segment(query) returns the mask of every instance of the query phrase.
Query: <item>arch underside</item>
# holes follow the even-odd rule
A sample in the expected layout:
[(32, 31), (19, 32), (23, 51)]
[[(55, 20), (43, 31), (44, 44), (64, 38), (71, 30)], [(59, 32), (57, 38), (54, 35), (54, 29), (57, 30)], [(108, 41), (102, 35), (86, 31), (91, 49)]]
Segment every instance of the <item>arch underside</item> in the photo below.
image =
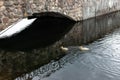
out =
[(40, 13), (33, 13), (32, 16), (28, 16), (28, 19), (34, 18), (47, 17), (45, 18), (49, 17), (62, 18), (68, 19), (74, 21), (76, 21), (74, 19), (66, 15), (62, 14), (58, 12), (42, 12)]

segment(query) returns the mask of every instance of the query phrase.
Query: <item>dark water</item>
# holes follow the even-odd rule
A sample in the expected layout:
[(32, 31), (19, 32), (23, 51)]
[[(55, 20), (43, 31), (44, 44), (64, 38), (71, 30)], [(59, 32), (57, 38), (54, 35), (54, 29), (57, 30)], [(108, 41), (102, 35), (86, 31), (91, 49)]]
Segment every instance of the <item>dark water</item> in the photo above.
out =
[[(57, 38), (56, 37), (52, 38), (48, 35), (49, 37), (46, 39), (48, 40), (57, 39), (48, 46), (41, 48), (36, 48), (25, 51), (18, 48), (14, 51), (15, 50), (4, 50), (3, 47), (0, 51), (0, 80), (120, 80), (120, 21), (120, 12), (110, 14), (105, 16), (87, 20), (85, 21), (79, 22), (71, 26), (69, 25), (61, 25), (59, 24), (57, 33), (59, 31), (63, 31), (58, 34), (60, 35), (54, 33), (53, 35), (57, 35)], [(89, 48), (91, 49), (88, 51), (80, 51), (77, 47), (81, 45), (83, 45)], [(61, 44), (62, 45), (69, 48), (69, 51), (65, 52), (63, 52), (60, 48)], [(52, 30), (55, 28), (51, 26)], [(65, 29), (60, 30), (61, 27)], [(50, 24), (46, 29), (50, 27)], [(61, 35), (60, 37), (58, 36)]]

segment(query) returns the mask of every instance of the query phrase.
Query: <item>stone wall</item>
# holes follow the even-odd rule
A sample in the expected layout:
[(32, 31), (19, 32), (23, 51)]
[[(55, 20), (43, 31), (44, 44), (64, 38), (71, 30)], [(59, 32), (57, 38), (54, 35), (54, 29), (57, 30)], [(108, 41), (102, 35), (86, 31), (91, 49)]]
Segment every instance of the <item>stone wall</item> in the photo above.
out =
[(19, 19), (23, 17), (23, 13), (25, 5), (24, 4), (23, 0), (0, 0), (0, 30), (4, 29), (5, 28), (13, 23)]
[(74, 19), (75, 20), (82, 20), (82, 0), (46, 0), (48, 1), (44, 0), (27, 0), (27, 3), (30, 3), (28, 4), (27, 5), (27, 13), (31, 15), (31, 14), (35, 13), (46, 12), (58, 12), (62, 14), (66, 15)]
[(90, 18), (96, 16), (97, 16), (111, 12), (118, 10), (120, 10), (120, 1), (118, 0), (46, 0), (48, 1), (44, 0), (40, 1), (42, 0), (37, 1), (39, 0), (27, 0), (27, 3), (29, 3), (27, 6), (28, 10), (27, 8), (27, 13), (32, 14), (32, 13), (47, 12), (45, 11), (50, 12), (48, 11), (58, 12), (68, 16), (72, 18), (76, 21), (78, 21)]
[(105, 14), (111, 12), (115, 11), (120, 10), (120, 1), (118, 0), (0, 0), (0, 30), (4, 29), (5, 28), (15, 22), (19, 19), (24, 17), (27, 16), (34, 14), (32, 13), (49, 12), (58, 12), (64, 15), (68, 16), (76, 21), (78, 21), (86, 19), (97, 16)]
[(82, 3), (83, 7), (82, 11), (83, 13), (83, 19), (87, 19), (92, 17), (101, 15), (112, 12), (119, 10), (120, 10), (120, 0), (84, 0), (83, 5)]

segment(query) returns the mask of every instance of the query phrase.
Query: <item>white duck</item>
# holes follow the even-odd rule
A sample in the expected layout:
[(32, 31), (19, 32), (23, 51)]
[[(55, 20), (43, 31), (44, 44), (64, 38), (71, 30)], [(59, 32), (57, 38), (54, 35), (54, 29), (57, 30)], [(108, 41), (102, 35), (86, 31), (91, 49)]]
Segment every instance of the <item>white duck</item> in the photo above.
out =
[(67, 47), (65, 47), (61, 46), (61, 48), (60, 46), (61, 50), (65, 52), (69, 50)]
[(89, 49), (89, 48), (81, 46), (79, 46), (79, 49), (82, 51), (88, 51)]

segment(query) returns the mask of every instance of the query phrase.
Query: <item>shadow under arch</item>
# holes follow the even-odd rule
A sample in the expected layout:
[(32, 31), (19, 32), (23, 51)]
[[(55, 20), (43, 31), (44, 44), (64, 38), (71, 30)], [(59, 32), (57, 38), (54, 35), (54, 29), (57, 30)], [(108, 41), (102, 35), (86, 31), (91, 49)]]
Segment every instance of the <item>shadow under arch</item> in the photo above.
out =
[(28, 19), (35, 18), (43, 17), (47, 16), (59, 18), (63, 18), (66, 19), (64, 18), (71, 20), (71, 21), (75, 21), (76, 22), (72, 17), (66, 15), (59, 12), (42, 12), (40, 13), (33, 13), (32, 16), (28, 16)]
[[(73, 26), (75, 22), (74, 21), (62, 16), (63, 15), (58, 15), (62, 17), (55, 17), (51, 15), (57, 15), (57, 13), (55, 14), (50, 12), (50, 14), (48, 14), (49, 12), (45, 13), (46, 14), (42, 13), (39, 13), (41, 14), (39, 17), (39, 14), (33, 14), (35, 16), (28, 17), (30, 18), (26, 20), (28, 20), (35, 19), (33, 18), (37, 19), (28, 25), (24, 27), (27, 27), (25, 28), (19, 32), (19, 31), (10, 36), (6, 36), (2, 38), (0, 36), (0, 47), (1, 49), (14, 50), (28, 50), (37, 48), (41, 48), (46, 47), (53, 44), (54, 43), (62, 38)], [(5, 31), (6, 33), (9, 29)], [(24, 24), (26, 24), (25, 22)]]

